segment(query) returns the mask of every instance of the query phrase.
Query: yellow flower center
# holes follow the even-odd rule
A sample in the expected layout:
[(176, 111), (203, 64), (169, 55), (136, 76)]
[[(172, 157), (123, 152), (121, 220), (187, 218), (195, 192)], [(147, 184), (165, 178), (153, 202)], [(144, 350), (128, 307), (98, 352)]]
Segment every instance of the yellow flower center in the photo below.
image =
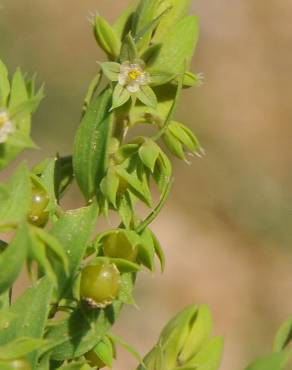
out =
[(131, 70), (128, 74), (129, 78), (134, 81), (138, 79), (137, 78), (141, 77), (143, 74), (144, 73), (136, 69)]
[(4, 126), (9, 119), (6, 113), (2, 113), (2, 115), (0, 112), (0, 129)]

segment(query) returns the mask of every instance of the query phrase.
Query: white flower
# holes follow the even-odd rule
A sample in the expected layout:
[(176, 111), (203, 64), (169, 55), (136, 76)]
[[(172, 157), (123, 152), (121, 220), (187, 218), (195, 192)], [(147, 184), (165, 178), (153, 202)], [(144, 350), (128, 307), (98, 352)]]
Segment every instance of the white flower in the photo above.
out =
[(150, 77), (149, 73), (144, 70), (145, 66), (142, 61), (136, 61), (133, 63), (126, 61), (120, 65), (120, 72), (118, 76), (118, 83), (123, 86), (131, 93), (135, 93), (140, 91), (141, 87), (146, 85), (150, 83)]
[(15, 126), (13, 122), (10, 118), (8, 112), (5, 110), (1, 110), (0, 108), (0, 143), (2, 143), (6, 142), (9, 136), (15, 132)]

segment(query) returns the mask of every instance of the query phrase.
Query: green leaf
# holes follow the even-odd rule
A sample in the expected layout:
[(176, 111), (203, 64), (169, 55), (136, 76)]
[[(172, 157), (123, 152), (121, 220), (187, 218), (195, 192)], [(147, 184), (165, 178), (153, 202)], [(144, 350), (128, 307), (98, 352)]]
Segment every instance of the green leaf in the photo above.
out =
[(131, 31), (132, 21), (133, 16), (135, 9), (137, 5), (137, 1), (134, 1), (121, 15), (117, 20), (114, 25), (113, 27), (119, 39), (123, 40), (126, 35)]
[(245, 369), (247, 370), (285, 370), (285, 368), (290, 358), (289, 353), (285, 352), (277, 352), (279, 353), (274, 353), (258, 359), (251, 364)]
[(200, 369), (201, 368), (205, 370), (218, 370), (222, 361), (222, 357), (224, 342), (222, 337), (216, 337), (209, 339), (195, 356), (183, 365), (186, 368), (196, 368)]
[(118, 83), (115, 87), (114, 89), (113, 96), (113, 103), (111, 109), (112, 110), (117, 108), (123, 105), (129, 100), (131, 96), (128, 90), (123, 86)]
[(160, 345), (158, 344), (144, 357), (143, 361), (139, 366), (137, 370), (159, 370), (166, 369), (165, 357), (163, 353), (163, 351)]
[(171, 7), (169, 7), (164, 10), (154, 19), (150, 22), (136, 35), (135, 40), (137, 43), (139, 49), (143, 48), (143, 46), (145, 46), (147, 38), (147, 34), (148, 35), (148, 39), (150, 38), (151, 40), (152, 36), (153, 32), (154, 32), (161, 21), (171, 9)]
[(113, 364), (114, 356), (114, 351), (112, 343), (110, 339), (109, 339), (106, 335), (96, 346), (93, 350), (103, 363), (107, 366), (111, 368)]
[(189, 65), (195, 49), (198, 39), (199, 31), (198, 18), (194, 16), (190, 16), (185, 18), (172, 27), (172, 28), (164, 38), (161, 50), (159, 56), (147, 71), (151, 74), (152, 71), (164, 71), (173, 74), (180, 74), (185, 62)]
[(163, 39), (180, 20), (189, 14), (190, 7), (191, 3), (191, 0), (163, 0), (157, 8), (157, 14), (162, 13), (165, 9), (170, 8), (170, 9), (160, 22), (157, 28), (153, 38), (154, 42), (159, 42), (163, 40)]
[[(52, 287), (51, 283), (48, 278), (45, 277), (37, 282), (36, 285), (26, 291), (24, 295), (17, 300), (10, 308), (10, 312), (16, 315), (14, 320), (10, 324), (8, 328), (0, 332), (0, 345), (3, 345), (19, 338), (26, 337), (37, 339), (41, 339), (43, 337), (45, 324), (47, 319), (50, 306), (49, 305), (51, 297)], [(33, 351), (28, 357), (34, 370), (38, 355), (38, 351)]]
[(49, 203), (46, 209), (48, 211), (52, 213), (50, 214), (54, 214), (58, 206), (55, 189), (56, 191), (56, 171), (57, 159), (55, 158), (48, 158), (47, 160), (42, 163), (42, 169), (38, 172), (38, 176), (37, 177), (33, 177), (33, 181), (36, 181), (39, 185), (40, 187), (44, 188), (45, 192), (48, 194), (49, 198)]
[(153, 141), (149, 139), (146, 139), (144, 143), (140, 146), (139, 152), (139, 156), (144, 165), (149, 168), (151, 172), (153, 172), (157, 160), (160, 153), (160, 149), (158, 145)]
[(111, 91), (107, 89), (91, 103), (88, 109), (77, 132), (74, 145), (73, 166), (76, 179), (86, 199), (89, 200), (94, 196), (101, 180), (104, 177), (108, 160), (108, 149), (112, 127), (112, 122), (113, 118), (109, 110), (111, 102)]
[(135, 348), (120, 337), (114, 334), (110, 333), (109, 336), (113, 342), (117, 345), (118, 344), (124, 348), (131, 354), (132, 354), (134, 358), (140, 362), (142, 361), (142, 358), (140, 354)]
[(94, 28), (95, 32), (95, 36), (98, 44), (110, 57), (114, 59), (118, 57), (119, 53), (120, 53), (121, 43), (116, 34), (114, 30), (108, 22), (103, 18), (99, 16), (98, 15), (95, 19), (95, 24)]
[(149, 229), (148, 230), (150, 231), (152, 238), (155, 252), (159, 259), (161, 267), (161, 271), (163, 272), (165, 268), (165, 255), (163, 250), (159, 241), (153, 232)]
[(135, 263), (122, 258), (110, 258), (110, 261), (115, 264), (121, 273), (136, 272), (140, 271), (140, 267), (139, 265)]
[(68, 274), (69, 270), (68, 259), (67, 255), (64, 250), (63, 246), (59, 243), (59, 240), (52, 235), (50, 234), (46, 231), (40, 228), (33, 228), (34, 232), (37, 236), (46, 246), (48, 248), (53, 252), (59, 261), (62, 265), (66, 274)]
[[(133, 16), (133, 21), (132, 26), (133, 36), (136, 37), (139, 35), (139, 46), (140, 50), (148, 46), (151, 40), (152, 32), (151, 27), (145, 34), (145, 28), (152, 22), (155, 17), (157, 6), (157, 0), (140, 0), (137, 8)], [(143, 31), (143, 36), (141, 36)]]
[(68, 212), (57, 221), (50, 232), (53, 237), (57, 239), (62, 247), (64, 252), (67, 256), (68, 262), (68, 270), (69, 274), (66, 274), (61, 264), (55, 263), (55, 268), (59, 280), (57, 297), (72, 297), (72, 287), (82, 260), (84, 256), (90, 238), (95, 226), (98, 210), (96, 205), (92, 204), (91, 206)]
[(38, 263), (39, 269), (39, 275), (42, 276), (46, 275), (52, 284), (52, 285), (56, 286), (57, 285), (57, 281), (56, 272), (54, 271), (53, 264), (51, 260), (48, 255), (46, 245), (38, 238), (36, 236), (33, 232), (30, 232), (30, 243), (29, 241), (30, 246), (29, 255), (30, 259), (34, 260)]
[(40, 348), (44, 345), (44, 341), (40, 339), (35, 339), (27, 337), (23, 337), (17, 339), (12, 342), (8, 343), (3, 346), (0, 346), (0, 360), (12, 360), (17, 358), (21, 358), (34, 351)]
[[(13, 77), (12, 81), (10, 97), (9, 104), (9, 111), (13, 112), (16, 108), (17, 109), (24, 104), (25, 104), (28, 99), (28, 95), (25, 81), (20, 69), (18, 68)], [(30, 130), (30, 116), (29, 112), (25, 112), (22, 116), (17, 122), (20, 130), (25, 133), (29, 134)]]
[(11, 222), (16, 223), (21, 221), (26, 218), (27, 213), (29, 209), (31, 201), (31, 184), (29, 172), (26, 164), (21, 164), (16, 171), (13, 176), (9, 184), (9, 197), (5, 201), (0, 204), (0, 224), (3, 222)]
[(105, 63), (100, 63), (100, 65), (102, 69), (103, 72), (110, 81), (118, 81), (119, 79), (119, 75), (121, 66), (119, 63), (113, 62), (103, 62)]
[(187, 362), (190, 358), (196, 354), (208, 339), (210, 336), (212, 331), (213, 323), (211, 311), (207, 305), (201, 305), (198, 309), (195, 320), (190, 330), (190, 332), (184, 344), (184, 346), (180, 354), (180, 358), (182, 362)]
[(0, 294), (4, 293), (7, 290), (11, 287), (18, 277), (22, 269), (27, 255), (28, 247), (28, 231), (27, 226), (28, 225), (24, 224), (19, 227), (15, 236), (9, 246), (0, 255)]
[(98, 72), (97, 74), (90, 83), (85, 97), (84, 100), (83, 108), (83, 112), (85, 112), (90, 104), (95, 93), (99, 86), (101, 82), (102, 76), (101, 72)]
[(147, 66), (149, 68), (159, 56), (160, 51), (162, 46), (162, 44), (156, 44), (152, 45), (145, 50), (142, 55), (141, 58), (145, 63)]
[(118, 212), (121, 218), (122, 222), (126, 228), (129, 228), (133, 220), (133, 207), (131, 198), (131, 194), (129, 190), (128, 190), (118, 199), (117, 206)]
[(141, 234), (141, 238), (143, 242), (139, 245), (139, 252), (138, 256), (140, 261), (151, 271), (155, 271), (155, 265), (154, 261), (155, 251), (153, 243), (152, 235), (148, 229), (145, 229)]
[[(16, 106), (10, 110), (10, 115), (12, 119), (16, 121), (23, 133), (29, 135), (30, 131), (30, 122), (31, 114), (35, 112), (44, 96), (44, 95), (45, 94), (41, 93), (29, 99)], [(27, 119), (29, 123), (29, 125), (23, 127), (18, 123), (21, 122), (26, 119)]]
[(128, 173), (125, 169), (120, 166), (116, 166), (116, 172), (125, 182), (129, 184), (131, 191), (139, 198), (144, 202), (151, 207), (152, 201), (149, 197), (149, 196), (145, 191), (142, 184), (141, 183), (135, 175), (133, 174)]
[(133, 63), (136, 59), (138, 56), (138, 54), (135, 42), (131, 34), (128, 34), (125, 38), (122, 45), (120, 58), (121, 62), (124, 62), (128, 61)]
[(158, 186), (159, 190), (162, 192), (164, 192), (169, 183), (171, 179), (172, 171), (172, 167), (170, 162), (167, 156), (161, 151), (159, 156), (157, 160), (153, 175), (153, 177)]
[(58, 157), (55, 163), (54, 179), (55, 195), (57, 199), (58, 203), (72, 182), (74, 177), (73, 174), (73, 169), (72, 156), (69, 156), (65, 157)]
[(4, 63), (0, 60), (0, 106), (2, 107), (6, 107), (7, 105), (7, 101), (10, 91), (10, 85), (8, 77), (8, 72), (6, 67)]
[(157, 105), (157, 98), (154, 92), (149, 85), (142, 85), (137, 93), (137, 98), (145, 105), (155, 109)]
[(160, 71), (152, 70), (151, 73), (150, 80), (151, 86), (157, 86), (165, 84), (169, 82), (175, 78), (175, 75), (166, 71)]
[(23, 149), (27, 148), (28, 149), (38, 149), (38, 147), (33, 141), (30, 136), (27, 135), (27, 134), (20, 131), (15, 131), (12, 135), (8, 137), (7, 144)]
[(112, 205), (116, 208), (116, 199), (117, 193), (119, 186), (119, 177), (116, 175), (115, 170), (113, 167), (109, 167), (108, 171), (105, 177), (102, 181), (100, 185), (101, 190), (104, 195)]
[(275, 352), (279, 352), (285, 349), (286, 347), (292, 339), (292, 318), (290, 318), (282, 324), (276, 335), (273, 346), (273, 351)]

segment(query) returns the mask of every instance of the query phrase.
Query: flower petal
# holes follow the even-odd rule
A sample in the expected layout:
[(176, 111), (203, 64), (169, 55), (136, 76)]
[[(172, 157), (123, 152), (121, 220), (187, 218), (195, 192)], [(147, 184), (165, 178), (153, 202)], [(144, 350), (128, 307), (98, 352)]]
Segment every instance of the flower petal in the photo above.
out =
[(139, 91), (140, 89), (140, 84), (136, 81), (131, 81), (128, 85), (127, 83), (127, 87), (126, 87), (129, 92), (131, 93), (135, 93)]

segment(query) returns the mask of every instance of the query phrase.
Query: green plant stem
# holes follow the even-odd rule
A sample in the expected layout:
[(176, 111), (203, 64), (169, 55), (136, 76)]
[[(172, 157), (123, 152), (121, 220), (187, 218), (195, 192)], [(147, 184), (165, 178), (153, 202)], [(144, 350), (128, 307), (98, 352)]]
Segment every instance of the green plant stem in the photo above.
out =
[(147, 227), (149, 225), (153, 222), (160, 212), (165, 204), (168, 197), (170, 193), (173, 182), (173, 179), (171, 179), (167, 185), (158, 204), (155, 208), (139, 225), (136, 229), (136, 232), (139, 233), (143, 232)]
[(186, 61), (179, 79), (177, 88), (175, 98), (172, 105), (166, 118), (163, 126), (152, 138), (152, 140), (157, 141), (160, 139), (167, 130), (169, 124), (176, 110), (177, 106), (183, 87), (184, 76), (186, 71)]

